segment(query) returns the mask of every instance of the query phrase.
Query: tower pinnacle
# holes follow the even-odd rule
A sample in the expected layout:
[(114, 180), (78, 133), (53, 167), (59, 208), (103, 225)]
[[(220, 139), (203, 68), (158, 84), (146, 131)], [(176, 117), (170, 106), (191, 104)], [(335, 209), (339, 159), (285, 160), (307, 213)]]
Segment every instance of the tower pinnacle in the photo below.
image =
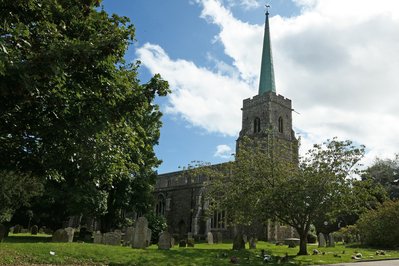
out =
[(266, 16), (264, 33), (263, 48), (262, 53), (261, 70), (260, 77), (259, 90), (258, 94), (261, 95), (267, 92), (276, 92), (275, 86), (274, 73), (273, 61), (271, 47), (270, 34), (269, 17), (269, 13), (268, 8), (269, 10), (270, 5), (266, 5)]

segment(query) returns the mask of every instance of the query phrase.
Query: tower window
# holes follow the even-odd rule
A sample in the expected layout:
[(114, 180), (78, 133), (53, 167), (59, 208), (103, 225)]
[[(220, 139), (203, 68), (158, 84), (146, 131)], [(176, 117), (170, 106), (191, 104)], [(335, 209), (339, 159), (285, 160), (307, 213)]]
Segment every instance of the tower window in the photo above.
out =
[(283, 124), (283, 118), (281, 117), (279, 117), (278, 122), (278, 131), (281, 133), (283, 133), (284, 129)]
[(259, 133), (261, 131), (260, 122), (260, 118), (258, 117), (257, 116), (254, 120), (254, 128), (253, 126), (254, 130), (254, 133)]

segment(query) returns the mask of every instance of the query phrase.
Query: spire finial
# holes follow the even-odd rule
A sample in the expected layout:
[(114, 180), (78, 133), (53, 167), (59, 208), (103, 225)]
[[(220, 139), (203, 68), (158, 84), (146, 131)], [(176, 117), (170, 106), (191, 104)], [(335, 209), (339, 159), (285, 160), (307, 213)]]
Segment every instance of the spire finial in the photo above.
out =
[(267, 4), (265, 5), (266, 9), (266, 15), (269, 15), (269, 8), (271, 7), (270, 4)]

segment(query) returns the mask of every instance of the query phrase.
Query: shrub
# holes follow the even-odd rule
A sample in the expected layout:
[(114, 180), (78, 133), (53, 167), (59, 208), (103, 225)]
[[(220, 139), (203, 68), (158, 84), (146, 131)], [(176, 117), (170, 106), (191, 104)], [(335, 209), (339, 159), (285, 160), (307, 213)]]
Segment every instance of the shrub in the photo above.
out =
[(151, 239), (151, 243), (158, 243), (159, 234), (167, 228), (167, 225), (165, 217), (156, 215), (154, 212), (151, 212), (144, 216), (147, 218), (148, 222), (148, 226), (151, 230), (152, 232)]
[(386, 201), (378, 208), (374, 210), (371, 210), (361, 215), (358, 221), (357, 226), (358, 226), (362, 242), (365, 244), (372, 246), (393, 248), (399, 246), (399, 201)]
[(356, 225), (348, 225), (350, 226), (343, 227), (338, 231), (333, 233), (334, 237), (337, 241), (343, 241), (344, 243), (348, 243), (359, 242), (359, 231)]

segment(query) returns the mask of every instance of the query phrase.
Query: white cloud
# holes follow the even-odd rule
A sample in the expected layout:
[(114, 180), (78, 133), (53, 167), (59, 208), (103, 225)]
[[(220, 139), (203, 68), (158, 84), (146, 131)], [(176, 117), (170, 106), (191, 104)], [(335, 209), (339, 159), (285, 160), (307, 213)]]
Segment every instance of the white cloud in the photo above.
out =
[[(313, 143), (337, 136), (344, 139), (351, 139), (368, 147), (368, 162), (375, 156), (390, 156), (399, 150), (399, 103), (398, 76), (399, 59), (399, 2), (392, 0), (382, 0), (377, 3), (370, 0), (294, 0), (302, 8), (302, 12), (298, 17), (285, 18), (278, 16), (271, 17), (271, 31), (277, 92), (293, 100), (293, 106), (301, 115), (294, 114), (294, 126), (300, 131), (304, 132), (302, 140), (305, 147)], [(191, 62), (183, 60), (171, 60), (159, 46), (147, 44), (137, 51), (141, 61), (154, 73), (161, 73), (171, 84), (174, 92), (170, 97), (168, 112), (178, 114), (194, 125), (204, 128), (209, 131), (232, 135), (236, 135), (241, 125), (241, 111), (242, 100), (256, 94), (258, 80), (263, 32), (263, 25), (253, 25), (236, 19), (223, 2), (216, 0), (198, 0), (202, 8), (201, 17), (218, 26), (220, 30), (215, 39), (223, 45), (225, 54), (232, 58), (233, 65), (229, 66), (215, 59), (216, 70), (200, 68)]]
[(232, 154), (232, 148), (230, 146), (222, 144), (223, 145), (218, 145), (216, 148), (216, 152), (214, 153), (214, 157), (219, 157), (225, 159), (231, 158)]

